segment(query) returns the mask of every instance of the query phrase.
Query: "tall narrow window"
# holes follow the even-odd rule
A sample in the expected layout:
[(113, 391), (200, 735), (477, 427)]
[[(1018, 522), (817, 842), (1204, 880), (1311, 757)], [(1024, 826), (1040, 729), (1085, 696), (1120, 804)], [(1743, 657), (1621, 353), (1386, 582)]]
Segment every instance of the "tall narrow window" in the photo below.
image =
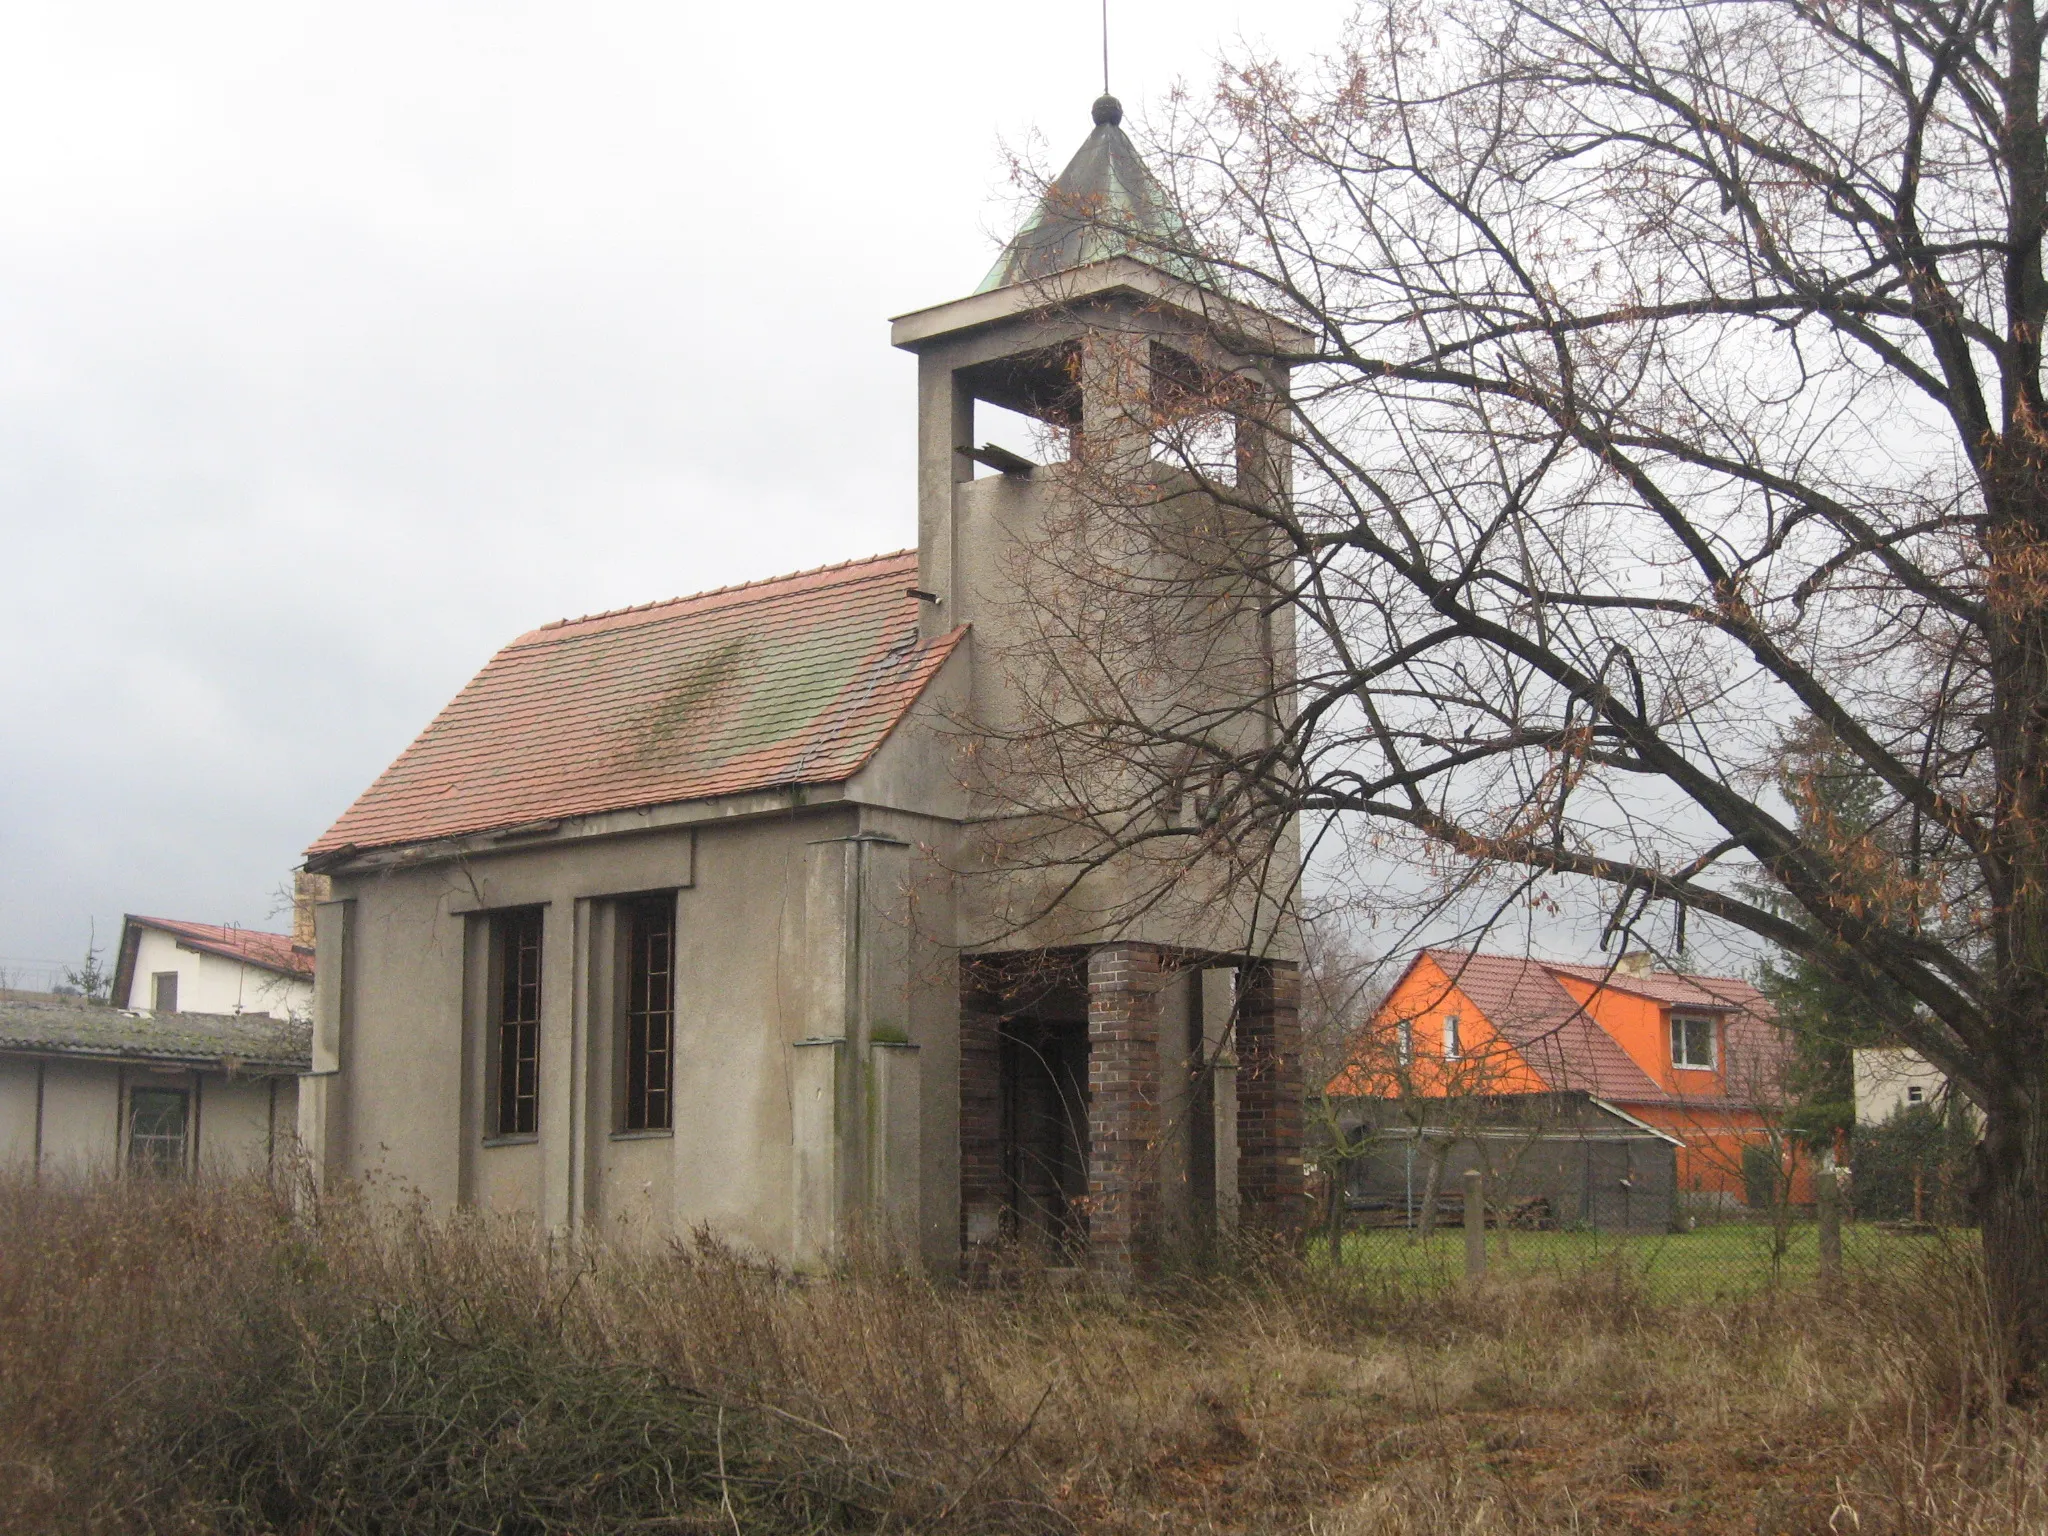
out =
[(168, 1176), (182, 1173), (187, 1162), (188, 1095), (185, 1091), (137, 1087), (130, 1092), (130, 1127), (128, 1157), (130, 1171)]
[(537, 1131), (539, 1030), (541, 997), (543, 913), (538, 908), (501, 913), (492, 921), (497, 983), (493, 1009), (496, 1032), (496, 1081), (494, 1135), (531, 1135)]
[(178, 990), (179, 974), (175, 971), (154, 973), (152, 977), (152, 1012), (174, 1013), (178, 1012)]
[(1460, 1026), (1460, 1016), (1456, 1014), (1444, 1015), (1442, 1027), (1442, 1043), (1444, 1060), (1457, 1060), (1461, 1055)]
[(1414, 1028), (1412, 1020), (1402, 1019), (1397, 1025), (1397, 1058), (1399, 1064), (1405, 1066), (1413, 1062), (1414, 1050)]
[(670, 894), (633, 901), (626, 907), (627, 959), (624, 1128), (628, 1130), (672, 1129), (672, 1093), (674, 1022), (674, 976), (675, 898)]

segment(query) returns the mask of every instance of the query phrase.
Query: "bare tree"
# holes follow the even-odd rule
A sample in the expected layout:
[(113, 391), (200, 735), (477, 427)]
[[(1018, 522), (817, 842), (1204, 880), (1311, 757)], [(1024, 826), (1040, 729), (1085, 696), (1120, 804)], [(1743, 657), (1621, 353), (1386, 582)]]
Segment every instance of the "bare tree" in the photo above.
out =
[[(1201, 249), (1159, 253), (1210, 264), (1218, 291), (1284, 319), (1311, 339), (1263, 346), (1230, 310), (1213, 366), (1133, 352), (1152, 371), (1149, 456), (1110, 455), (1092, 422), (1065, 472), (1088, 489), (1077, 525), (1045, 540), (1048, 650), (1070, 641), (1059, 706), (1019, 726), (1049, 778), (1114, 791), (1053, 806), (1040, 855), (1088, 871), (1140, 852), (1166, 892), (1175, 867), (1253, 871), (1294, 825), (1325, 861), (1340, 834), (1357, 860), (1502, 880), (1525, 896), (1592, 882), (1626, 931), (1654, 910), (1730, 925), (1811, 960), (1852, 988), (1893, 1036), (1934, 1060), (1984, 1111), (1979, 1201), (1991, 1289), (2019, 1395), (2048, 1388), (2048, 458), (2042, 383), (2048, 147), (2041, 114), (2042, 18), (2026, 0), (1468, 1), (1441, 8), (1368, 3), (1335, 55), (1300, 69), (1252, 58), (1162, 124), (1154, 157)], [(1204, 599), (1245, 592), (1296, 641), (1296, 672), (1259, 687), (1139, 698), (1150, 652), (1211, 646), (1244, 676), (1247, 644)], [(1878, 834), (1798, 816), (1773, 782), (1787, 730), (1809, 719), (1879, 783)], [(1206, 522), (1156, 513), (1199, 486), (1229, 514)], [(1124, 231), (1134, 245), (1172, 243), (1158, 223)], [(1275, 445), (1247, 454), (1247, 421)]]

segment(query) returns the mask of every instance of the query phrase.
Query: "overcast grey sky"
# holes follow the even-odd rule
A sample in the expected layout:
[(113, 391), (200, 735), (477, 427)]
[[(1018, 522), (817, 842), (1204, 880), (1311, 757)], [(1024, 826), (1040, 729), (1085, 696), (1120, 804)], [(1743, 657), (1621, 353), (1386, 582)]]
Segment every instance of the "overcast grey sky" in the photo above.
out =
[[(1056, 161), (1080, 142), (1099, 83), (1097, 0), (1032, 5), (590, 3), (14, 3), (0, 17), (0, 967), (76, 959), (96, 918), (104, 941), (123, 910), (260, 926), (298, 854), (500, 644), (540, 622), (911, 544), (912, 360), (887, 347), (885, 316), (965, 294), (981, 277), (1012, 214), (1001, 149), (1039, 131)], [(1296, 52), (1334, 39), (1344, 8), (1289, 0), (1112, 0), (1114, 83), (1135, 119), (1180, 76), (1201, 83), (1240, 36)]]

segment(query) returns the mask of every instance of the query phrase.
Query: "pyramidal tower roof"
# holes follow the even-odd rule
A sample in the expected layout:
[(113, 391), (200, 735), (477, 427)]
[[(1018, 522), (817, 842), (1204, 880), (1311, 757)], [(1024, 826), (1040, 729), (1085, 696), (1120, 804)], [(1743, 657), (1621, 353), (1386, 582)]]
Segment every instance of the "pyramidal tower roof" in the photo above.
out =
[(1114, 96), (1103, 95), (1092, 106), (1095, 127), (975, 291), (979, 294), (1039, 279), (1125, 254), (1190, 283), (1215, 288), (1214, 275), (1193, 251), (1191, 237), (1121, 127), (1122, 106)]

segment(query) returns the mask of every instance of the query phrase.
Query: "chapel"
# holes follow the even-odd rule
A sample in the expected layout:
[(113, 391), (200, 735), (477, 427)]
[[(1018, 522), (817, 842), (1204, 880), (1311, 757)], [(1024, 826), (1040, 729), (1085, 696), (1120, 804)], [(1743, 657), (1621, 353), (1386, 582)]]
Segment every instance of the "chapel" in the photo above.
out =
[[(313, 1068), (300, 1099), (300, 1136), (317, 1177), (530, 1218), (539, 1230), (669, 1237), (706, 1229), (742, 1250), (805, 1270), (881, 1250), (939, 1273), (984, 1273), (1013, 1253), (1119, 1280), (1241, 1238), (1287, 1239), (1302, 1219), (1301, 1078), (1292, 903), (1301, 857), (1290, 827), (1264, 853), (1255, 878), (1207, 881), (1193, 862), (1155, 899), (1127, 899), (1137, 877), (1115, 860), (1067, 881), (1010, 834), (1040, 800), (1074, 813), (1074, 792), (1038, 794), (1045, 757), (997, 750), (1058, 707), (1043, 649), (1049, 611), (1093, 643), (1033, 560), (1086, 522), (1092, 465), (1152, 487), (1144, 525), (1194, 540), (1232, 523), (1210, 488), (1149, 454), (1159, 422), (1193, 379), (1220, 379), (1264, 405), (1237, 425), (1236, 456), (1284, 495), (1284, 459), (1262, 428), (1287, 402), (1289, 328), (1232, 298), (1194, 250), (1105, 95), (1086, 140), (974, 292), (894, 319), (891, 341), (916, 357), (917, 548), (538, 627), (505, 645), (306, 852), (317, 903)], [(1211, 700), (1218, 730), (1274, 730), (1286, 705), (1293, 639), (1271, 605), (1212, 581), (1203, 654), (1160, 651), (1147, 697)], [(977, 408), (1019, 413), (1044, 428), (1039, 457), (979, 442)]]

